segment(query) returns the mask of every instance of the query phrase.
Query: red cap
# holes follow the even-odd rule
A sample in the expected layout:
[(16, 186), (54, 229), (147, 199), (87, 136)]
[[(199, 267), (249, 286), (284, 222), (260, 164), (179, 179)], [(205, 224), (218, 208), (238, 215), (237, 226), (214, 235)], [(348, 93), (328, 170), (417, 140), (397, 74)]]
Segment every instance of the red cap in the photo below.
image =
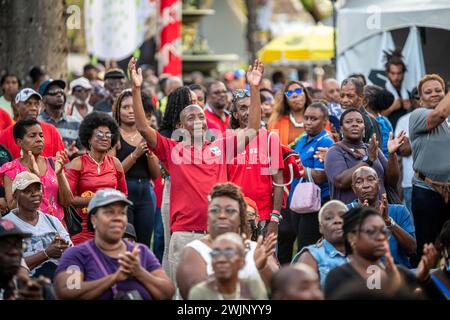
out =
[(258, 214), (258, 209), (257, 205), (255, 201), (248, 197), (244, 197), (244, 201), (245, 201), (247, 205), (255, 209), (257, 216)]

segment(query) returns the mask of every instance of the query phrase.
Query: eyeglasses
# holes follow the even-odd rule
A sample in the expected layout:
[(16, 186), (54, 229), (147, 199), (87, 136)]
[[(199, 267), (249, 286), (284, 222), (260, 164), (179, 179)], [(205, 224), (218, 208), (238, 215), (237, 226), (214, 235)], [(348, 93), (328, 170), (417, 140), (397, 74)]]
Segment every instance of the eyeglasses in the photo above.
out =
[(99, 139), (105, 139), (103, 138), (111, 139), (114, 135), (110, 132), (103, 132), (99, 130), (96, 130), (94, 133), (96, 138), (97, 137)]
[(221, 256), (223, 255), (228, 260), (230, 260), (237, 255), (239, 255), (239, 253), (236, 249), (232, 248), (226, 248), (222, 250), (220, 249), (213, 249), (210, 253), (210, 255), (212, 259), (217, 259)]
[(382, 228), (384, 229), (359, 229), (359, 231), (366, 234), (372, 239), (377, 239), (379, 235), (380, 234), (381, 234), (387, 239), (389, 239), (390, 238), (392, 234), (390, 230), (386, 228)]
[(208, 209), (208, 213), (214, 215), (214, 216), (218, 216), (223, 210), (228, 217), (233, 216), (233, 215), (238, 213), (239, 211), (233, 208), (229, 207), (223, 209), (219, 207), (213, 207)]
[(91, 89), (78, 88), (74, 88), (73, 90), (73, 94), (74, 93), (89, 92), (90, 90)]
[(64, 94), (64, 90), (62, 89), (56, 89), (54, 90), (50, 90), (46, 92), (46, 95), (55, 96), (59, 94), (63, 95)]
[(274, 100), (273, 97), (267, 96), (269, 97), (265, 97), (263, 101), (262, 100), (263, 104), (265, 102), (272, 102)]
[(288, 98), (290, 98), (294, 93), (298, 95), (302, 94), (303, 93), (303, 89), (301, 88), (297, 88), (293, 90), (289, 90), (285, 92), (285, 96)]
[(233, 101), (238, 101), (236, 100), (241, 99), (246, 97), (250, 97), (250, 92), (248, 90), (244, 89), (237, 89), (233, 94)]

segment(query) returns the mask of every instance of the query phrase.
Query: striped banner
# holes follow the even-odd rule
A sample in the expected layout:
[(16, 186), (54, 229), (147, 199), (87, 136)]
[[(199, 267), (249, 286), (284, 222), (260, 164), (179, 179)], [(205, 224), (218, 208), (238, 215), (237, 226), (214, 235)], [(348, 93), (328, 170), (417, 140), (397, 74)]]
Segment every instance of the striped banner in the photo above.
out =
[(160, 73), (166, 73), (175, 76), (181, 77), (182, 71), (182, 57), (181, 34), (181, 24), (182, 0), (160, 0), (160, 16), (161, 22), (159, 60)]

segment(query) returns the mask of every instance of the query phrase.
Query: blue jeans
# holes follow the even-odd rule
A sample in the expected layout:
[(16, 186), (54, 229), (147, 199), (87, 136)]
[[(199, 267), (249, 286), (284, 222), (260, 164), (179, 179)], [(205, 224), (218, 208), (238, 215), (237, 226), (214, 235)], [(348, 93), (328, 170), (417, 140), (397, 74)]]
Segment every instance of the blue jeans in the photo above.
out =
[(404, 202), (409, 211), (412, 212), (411, 208), (412, 194), (412, 187), (406, 187), (408, 188), (403, 188), (403, 192)]
[(155, 255), (162, 264), (162, 262), (164, 251), (164, 231), (161, 213), (161, 208), (156, 208), (155, 212), (154, 227), (154, 234), (153, 251)]
[(132, 224), (135, 228), (137, 237), (137, 242), (144, 244), (150, 247), (150, 244), (153, 230), (154, 220), (154, 207), (151, 192), (151, 186), (149, 181), (145, 179), (126, 179), (128, 190), (128, 199), (132, 201), (133, 205), (128, 207), (128, 222)]

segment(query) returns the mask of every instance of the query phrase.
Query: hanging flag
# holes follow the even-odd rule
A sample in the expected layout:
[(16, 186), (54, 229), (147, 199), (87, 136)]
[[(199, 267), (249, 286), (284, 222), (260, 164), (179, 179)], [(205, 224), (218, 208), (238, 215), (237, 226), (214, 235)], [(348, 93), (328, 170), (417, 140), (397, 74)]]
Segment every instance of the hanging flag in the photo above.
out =
[(85, 24), (85, 30), (87, 49), (90, 54), (101, 60), (121, 60), (133, 54), (133, 52), (143, 44), (147, 30), (146, 20), (150, 18), (155, 13), (156, 7), (155, 1), (147, 0), (126, 1), (112, 0), (90, 0), (84, 2)]
[(182, 57), (181, 34), (181, 17), (182, 5), (181, 0), (160, 0), (160, 15), (161, 21), (160, 42), (159, 59), (160, 73), (166, 73), (175, 76), (182, 76)]

